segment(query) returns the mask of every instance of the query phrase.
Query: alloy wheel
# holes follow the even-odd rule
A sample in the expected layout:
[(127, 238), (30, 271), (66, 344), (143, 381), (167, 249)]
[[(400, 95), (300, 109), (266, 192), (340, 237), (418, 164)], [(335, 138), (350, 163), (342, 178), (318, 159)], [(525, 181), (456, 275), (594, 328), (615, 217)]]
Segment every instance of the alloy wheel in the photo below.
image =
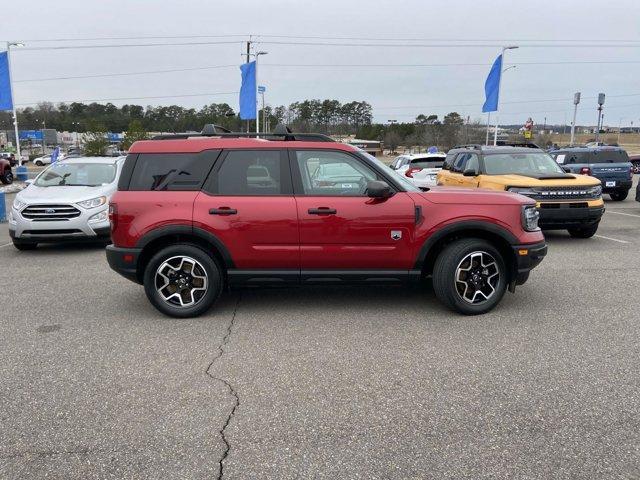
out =
[(480, 304), (487, 301), (496, 293), (496, 289), (500, 279), (500, 273), (497, 262), (491, 254), (483, 251), (475, 251), (465, 256), (458, 265), (455, 272), (455, 284), (456, 290), (461, 299), (470, 304)]
[(157, 269), (155, 275), (155, 287), (158, 293), (164, 302), (175, 307), (190, 307), (198, 303), (206, 294), (208, 287), (208, 277), (205, 269), (201, 263), (191, 257), (185, 256), (174, 256), (164, 261)]

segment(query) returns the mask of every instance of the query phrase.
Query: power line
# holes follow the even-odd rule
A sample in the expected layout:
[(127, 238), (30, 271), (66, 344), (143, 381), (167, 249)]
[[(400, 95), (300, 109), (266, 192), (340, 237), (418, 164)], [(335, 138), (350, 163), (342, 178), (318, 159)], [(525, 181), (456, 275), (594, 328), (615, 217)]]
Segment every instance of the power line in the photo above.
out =
[[(367, 47), (388, 48), (386, 47), (397, 48), (399, 47), (406, 48), (499, 48), (503, 47), (503, 43), (483, 44), (464, 44), (460, 43), (456, 44), (434, 43), (397, 43), (393, 44), (383, 43), (354, 43), (332, 42), (302, 42), (274, 41), (268, 40), (259, 42), (266, 45), (311, 46), (355, 47)], [(539, 44), (541, 45), (520, 43), (519, 47), (536, 48), (595, 48), (599, 47), (606, 48), (626, 48), (628, 47), (637, 48), (638, 44), (614, 44), (610, 43), (594, 44)]]
[(50, 81), (63, 80), (80, 79), (93, 78), (126, 76), (152, 74), (176, 72), (194, 71), (214, 69), (229, 68), (233, 67), (238, 68), (237, 64), (230, 65), (222, 65), (198, 67), (173, 69), (157, 70), (150, 71), (130, 72), (110, 73), (75, 76), (55, 77), (15, 80), (15, 83)]
[(168, 35), (156, 36), (127, 36), (105, 37), (63, 38), (43, 39), (22, 39), (22, 42), (38, 43), (41, 42), (61, 42), (84, 41), (104, 41), (127, 40), (154, 40), (161, 39), (165, 40), (170, 39), (180, 39), (203, 38), (215, 38), (238, 37), (248, 37), (248, 34), (226, 34), (224, 35), (182, 35), (172, 36)]
[[(150, 96), (128, 97), (110, 98), (90, 99), (78, 100), (80, 99), (68, 100), (60, 100), (52, 101), (49, 103), (75, 103), (73, 102), (82, 103), (92, 102), (111, 101), (136, 100), (154, 99), (175, 98), (198, 97), (222, 95), (230, 95), (239, 94), (238, 90), (233, 92), (219, 92), (209, 93), (187, 94), (176, 95), (158, 96)], [(15, 105), (21, 106), (36, 105), (43, 102), (41, 101), (37, 102), (25, 103), (18, 103)]]
[(180, 42), (158, 43), (146, 43), (124, 44), (110, 44), (88, 45), (58, 46), (32, 47), (27, 47), (14, 50), (15, 51), (37, 51), (60, 50), (89, 49), (123, 48), (136, 47), (148, 47), (171, 46), (194, 46), (236, 44), (240, 43), (240, 39), (236, 41), (220, 41), (198, 42)]

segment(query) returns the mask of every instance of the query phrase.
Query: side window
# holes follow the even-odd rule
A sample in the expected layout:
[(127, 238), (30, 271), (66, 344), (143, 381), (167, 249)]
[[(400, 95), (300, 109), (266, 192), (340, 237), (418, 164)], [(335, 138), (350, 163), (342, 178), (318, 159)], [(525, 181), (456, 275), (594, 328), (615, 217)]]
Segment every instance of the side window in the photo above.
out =
[(471, 154), (465, 153), (458, 155), (453, 164), (452, 171), (456, 173), (462, 173), (463, 171), (463, 167), (467, 159), (470, 155)]
[(451, 170), (456, 156), (455, 154), (447, 154), (447, 155), (442, 168), (444, 170)]
[(175, 191), (183, 191), (200, 190), (220, 151), (218, 150), (198, 153), (162, 154), (139, 154), (135, 163), (129, 184), (128, 189), (135, 191), (160, 191), (164, 190)]
[(242, 195), (249, 196), (290, 194), (290, 182), (286, 178), (290, 176), (280, 150), (231, 150), (227, 154), (215, 176), (207, 187), (207, 191), (220, 195)]
[(392, 167), (394, 170), (399, 168), (401, 165), (403, 157), (401, 155), (400, 157), (396, 157), (396, 158), (392, 164)]
[(465, 165), (463, 165), (463, 171), (472, 169), (473, 170), (477, 172), (479, 172), (479, 165), (478, 156), (475, 154), (468, 154), (468, 158)]
[(375, 171), (353, 157), (345, 153), (327, 150), (309, 151), (295, 151), (296, 162), (300, 173), (303, 191), (305, 195), (352, 196), (365, 196), (366, 186), (369, 181), (380, 179)]

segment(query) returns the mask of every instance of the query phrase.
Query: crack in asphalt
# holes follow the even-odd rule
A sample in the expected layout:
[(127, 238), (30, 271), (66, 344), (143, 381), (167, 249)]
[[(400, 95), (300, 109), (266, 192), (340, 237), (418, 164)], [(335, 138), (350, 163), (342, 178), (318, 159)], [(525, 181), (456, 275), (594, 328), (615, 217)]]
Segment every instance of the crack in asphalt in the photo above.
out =
[(213, 379), (225, 385), (234, 400), (234, 404), (227, 417), (219, 433), (225, 445), (225, 448), (219, 461), (219, 470), (217, 478), (219, 480), (223, 479), (223, 464), (229, 453), (230, 449), (230, 444), (226, 436), (226, 430), (230, 423), (236, 411), (240, 404), (240, 400), (236, 391), (228, 381), (222, 378), (214, 376), (211, 372), (211, 368), (222, 356), (226, 352), (225, 347), (228, 343), (234, 327), (236, 315), (241, 299), (241, 293), (239, 293), (228, 327), (222, 341), (218, 347), (218, 351), (216, 355), (212, 360), (206, 370), (206, 374)]

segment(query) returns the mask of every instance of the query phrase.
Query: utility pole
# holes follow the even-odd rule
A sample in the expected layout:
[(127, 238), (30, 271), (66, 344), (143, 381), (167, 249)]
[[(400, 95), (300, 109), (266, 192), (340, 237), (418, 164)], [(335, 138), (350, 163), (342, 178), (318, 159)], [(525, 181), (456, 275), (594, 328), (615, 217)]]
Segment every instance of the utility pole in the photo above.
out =
[(11, 55), (11, 47), (21, 47), (25, 45), (19, 42), (7, 42), (6, 46), (9, 75), (10, 90), (12, 102), (12, 108), (14, 127), (16, 150), (17, 158), (18, 162), (18, 166), (22, 166), (22, 160), (20, 147), (19, 132), (17, 115), (16, 104), (16, 99), (14, 94), (12, 74)]
[(571, 126), (570, 146), (574, 146), (575, 132), (575, 128), (577, 111), (578, 105), (580, 102), (581, 93), (577, 91), (574, 95), (574, 101), (573, 99), (574, 107), (573, 120)]

